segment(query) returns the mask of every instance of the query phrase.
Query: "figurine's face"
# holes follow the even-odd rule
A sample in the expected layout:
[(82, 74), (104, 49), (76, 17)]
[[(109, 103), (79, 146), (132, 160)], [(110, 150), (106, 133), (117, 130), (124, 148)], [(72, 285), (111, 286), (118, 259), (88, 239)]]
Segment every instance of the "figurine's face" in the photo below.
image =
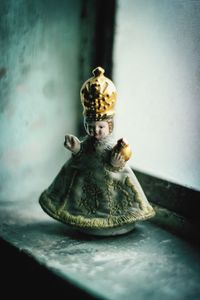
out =
[(91, 122), (86, 124), (86, 130), (88, 134), (89, 135), (94, 137), (98, 140), (100, 140), (104, 138), (110, 134), (109, 129), (109, 127), (108, 122), (104, 121), (97, 121), (95, 122)]

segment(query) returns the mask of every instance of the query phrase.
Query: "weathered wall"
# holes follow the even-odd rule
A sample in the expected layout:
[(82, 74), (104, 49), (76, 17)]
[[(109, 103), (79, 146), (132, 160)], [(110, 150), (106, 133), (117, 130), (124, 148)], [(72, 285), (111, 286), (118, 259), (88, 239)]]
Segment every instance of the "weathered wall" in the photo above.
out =
[(79, 46), (79, 24), (81, 5), (81, 1), (77, 0), (73, 1), (35, 0), (1, 0), (0, 5), (0, 108), (0, 134), (0, 157), (1, 161), (0, 176), (0, 198), (4, 200), (27, 199), (34, 196), (36, 200), (40, 193), (51, 181), (69, 155), (63, 146), (64, 136), (67, 132), (76, 133), (76, 109), (79, 96), (78, 68)]
[(118, 0), (118, 6), (116, 36), (115, 40), (114, 77), (119, 94), (117, 106), (116, 123), (116, 130), (117, 136), (126, 136), (133, 149), (133, 157), (131, 163), (134, 167), (149, 173), (189, 186), (200, 189), (200, 106), (199, 102), (200, 92), (200, 17), (200, 1), (178, 0), (133, 0)]

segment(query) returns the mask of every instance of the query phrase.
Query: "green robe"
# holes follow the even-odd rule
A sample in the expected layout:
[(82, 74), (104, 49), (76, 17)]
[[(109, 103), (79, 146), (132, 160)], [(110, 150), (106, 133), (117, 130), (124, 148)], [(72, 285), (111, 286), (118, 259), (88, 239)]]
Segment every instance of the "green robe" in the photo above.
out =
[(78, 228), (86, 228), (102, 229), (119, 227), (124, 225), (133, 223), (139, 220), (144, 220), (154, 216), (155, 212), (147, 200), (145, 195), (138, 181), (130, 167), (126, 166), (119, 168), (114, 168), (110, 163), (112, 149), (114, 145), (110, 136), (101, 141), (97, 141), (93, 138), (88, 136), (81, 142), (81, 149), (78, 154), (72, 156), (64, 165), (48, 189), (41, 194), (39, 201), (44, 211), (52, 217), (60, 221)]

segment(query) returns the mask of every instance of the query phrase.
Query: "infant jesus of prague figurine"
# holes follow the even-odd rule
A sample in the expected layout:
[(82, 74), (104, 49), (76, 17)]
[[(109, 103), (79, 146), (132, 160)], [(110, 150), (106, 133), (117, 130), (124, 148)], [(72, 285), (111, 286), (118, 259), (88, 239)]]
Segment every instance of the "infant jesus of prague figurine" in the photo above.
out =
[(130, 167), (125, 165), (131, 155), (130, 147), (124, 139), (120, 139), (117, 143), (113, 143), (112, 133), (113, 129), (114, 110), (116, 99), (116, 89), (112, 81), (104, 76), (104, 71), (100, 66), (93, 71), (94, 76), (85, 82), (82, 87), (80, 92), (83, 108), (84, 124), (87, 136), (81, 141), (73, 135), (66, 135), (64, 146), (72, 152), (72, 156), (64, 165), (52, 183), (40, 196), (39, 202), (44, 211), (52, 217), (82, 232), (95, 235), (116, 235), (128, 232), (134, 228), (135, 222), (148, 219), (154, 216), (155, 212), (149, 203), (138, 181)]

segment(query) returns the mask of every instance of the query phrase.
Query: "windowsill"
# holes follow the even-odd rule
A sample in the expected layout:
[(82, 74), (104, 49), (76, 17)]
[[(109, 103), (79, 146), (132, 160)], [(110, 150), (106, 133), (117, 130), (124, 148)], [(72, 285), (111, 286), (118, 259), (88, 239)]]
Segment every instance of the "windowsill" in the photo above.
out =
[[(1, 205), (1, 219), (0, 236), (24, 255), (29, 255), (30, 259), (52, 274), (54, 278), (61, 278), (66, 284), (70, 283), (80, 291), (84, 291), (97, 299), (134, 299), (140, 300), (147, 299), (177, 299), (194, 298), (200, 295), (199, 277), (200, 271), (200, 256), (195, 246), (148, 221), (137, 223), (135, 230), (128, 234), (116, 237), (99, 238), (78, 234), (63, 224), (53, 220), (44, 213), (37, 202), (23, 202), (9, 203)], [(9, 264), (9, 257), (4, 258)], [(81, 299), (88, 299), (85, 294)], [(48, 289), (45, 294), (48, 295)]]

